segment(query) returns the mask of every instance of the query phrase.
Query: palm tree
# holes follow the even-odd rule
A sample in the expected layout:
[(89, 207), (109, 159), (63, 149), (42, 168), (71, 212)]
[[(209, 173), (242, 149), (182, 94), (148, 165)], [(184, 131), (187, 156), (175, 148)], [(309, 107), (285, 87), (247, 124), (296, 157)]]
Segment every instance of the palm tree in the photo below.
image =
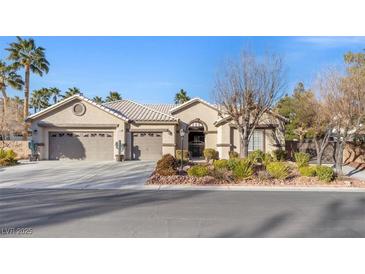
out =
[(40, 88), (42, 89), (32, 91), (32, 95), (30, 101), (30, 103), (34, 110), (34, 112), (44, 109), (50, 106), (49, 102), (51, 95), (49, 89), (45, 88)]
[(120, 100), (122, 100), (122, 98), (121, 94), (115, 91), (113, 92), (114, 91), (110, 91), (108, 96), (106, 98), (106, 102), (110, 102)]
[(191, 97), (187, 96), (187, 92), (185, 90), (181, 89), (180, 90), (178, 93), (176, 93), (174, 100), (176, 105), (177, 104), (182, 104), (190, 100), (190, 98)]
[(0, 88), (2, 95), (4, 99), (4, 112), (6, 111), (7, 107), (8, 96), (7, 95), (6, 88), (9, 86), (20, 91), (24, 84), (22, 80), (21, 76), (17, 74), (15, 69), (11, 66), (7, 65), (4, 61), (0, 61)]
[(68, 88), (68, 92), (67, 90), (63, 96), (62, 94), (62, 98), (64, 99), (72, 96), (76, 94), (81, 94), (80, 88), (79, 90), (77, 87), (71, 87), (73, 88)]
[(55, 87), (51, 88), (48, 89), (51, 100), (52, 99), (54, 104), (56, 104), (57, 103), (59, 98), (61, 95), (61, 90)]
[[(14, 61), (13, 65), (16, 69), (20, 68), (24, 68), (25, 72), (25, 79), (24, 100), (24, 104), (23, 115), (25, 120), (28, 115), (29, 111), (29, 107), (30, 75), (31, 72), (40, 76), (43, 76), (44, 73), (48, 73), (49, 69), (49, 63), (45, 56), (45, 49), (41, 47), (37, 47), (33, 38), (25, 39), (20, 38), (22, 37), (17, 36), (17, 42), (10, 43), (10, 47), (6, 49), (9, 53), (8, 59)], [(28, 134), (28, 125), (29, 124), (25, 123), (24, 138), (27, 138)]]
[(95, 96), (92, 100), (97, 103), (100, 104), (104, 103), (103, 99), (101, 99), (103, 98), (99, 96)]

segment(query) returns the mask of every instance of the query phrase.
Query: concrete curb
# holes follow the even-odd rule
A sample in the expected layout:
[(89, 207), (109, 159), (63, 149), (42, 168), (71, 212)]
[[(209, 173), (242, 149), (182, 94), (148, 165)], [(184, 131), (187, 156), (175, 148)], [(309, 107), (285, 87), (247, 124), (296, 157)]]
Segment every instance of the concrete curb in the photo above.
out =
[(275, 191), (278, 192), (282, 191), (289, 192), (365, 192), (365, 188), (345, 187), (277, 187), (255, 186), (202, 186), (180, 185), (145, 185), (144, 190), (156, 190), (160, 191), (177, 190), (189, 191), (193, 190), (214, 191), (266, 191), (271, 192)]

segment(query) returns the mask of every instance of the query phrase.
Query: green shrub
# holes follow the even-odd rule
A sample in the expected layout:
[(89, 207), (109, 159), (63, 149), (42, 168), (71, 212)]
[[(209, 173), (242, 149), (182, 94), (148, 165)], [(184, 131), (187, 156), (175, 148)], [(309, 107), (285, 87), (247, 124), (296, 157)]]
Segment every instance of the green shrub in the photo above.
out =
[(228, 169), (228, 160), (224, 159), (220, 159), (222, 160), (215, 160), (213, 163), (214, 168), (217, 169)]
[(180, 161), (181, 161), (181, 156), (183, 156), (183, 161), (188, 161), (190, 157), (190, 154), (188, 150), (176, 150), (175, 155), (176, 153), (176, 159)]
[(208, 175), (209, 174), (209, 170), (207, 166), (200, 165), (196, 165), (189, 168), (187, 172), (189, 176), (199, 177), (203, 177)]
[(316, 174), (318, 179), (322, 181), (329, 182), (330, 182), (335, 179), (335, 174), (332, 168), (328, 166), (317, 166), (316, 169)]
[(285, 151), (281, 149), (277, 149), (272, 151), (272, 154), (274, 161), (284, 161), (286, 158), (286, 151)]
[(229, 151), (229, 157), (230, 159), (234, 158), (238, 158), (239, 156), (238, 152), (233, 151)]
[(235, 167), (239, 164), (240, 160), (239, 158), (232, 158), (228, 160), (227, 163), (227, 169), (232, 171)]
[(248, 155), (248, 159), (253, 163), (262, 163), (264, 155), (264, 153), (260, 150), (259, 149), (249, 153)]
[(262, 164), (266, 167), (269, 163), (273, 162), (273, 158), (270, 153), (265, 153), (263, 156), (262, 160)]
[(299, 173), (303, 176), (312, 177), (316, 176), (316, 168), (312, 166), (303, 166), (299, 168)]
[(177, 169), (178, 163), (174, 157), (170, 154), (165, 154), (167, 155), (163, 155), (161, 159), (157, 162), (156, 169), (156, 173), (163, 176), (169, 176), (177, 174)]
[(203, 153), (205, 158), (208, 162), (212, 160), (215, 160), (219, 158), (218, 156), (218, 152), (215, 149), (209, 148), (205, 149), (204, 149)]
[(215, 179), (222, 180), (226, 178), (225, 173), (226, 169), (218, 169), (214, 168), (216, 169), (209, 170), (208, 175), (214, 177)]
[(4, 149), (0, 149), (0, 159), (4, 159), (6, 157), (7, 153)]
[(0, 149), (0, 166), (8, 166), (15, 165), (18, 163), (17, 158), (16, 160), (17, 155), (14, 151), (10, 149), (8, 150)]
[(279, 179), (286, 179), (289, 175), (290, 168), (289, 167), (286, 163), (280, 162), (270, 162), (266, 167), (266, 169), (270, 175), (274, 178)]
[(299, 169), (300, 168), (306, 166), (308, 166), (310, 158), (310, 155), (307, 153), (302, 152), (298, 152), (294, 154), (294, 158), (296, 163)]
[(246, 179), (252, 176), (254, 172), (251, 161), (247, 159), (242, 159), (238, 161), (238, 163), (234, 166), (233, 171), (233, 176), (237, 179)]

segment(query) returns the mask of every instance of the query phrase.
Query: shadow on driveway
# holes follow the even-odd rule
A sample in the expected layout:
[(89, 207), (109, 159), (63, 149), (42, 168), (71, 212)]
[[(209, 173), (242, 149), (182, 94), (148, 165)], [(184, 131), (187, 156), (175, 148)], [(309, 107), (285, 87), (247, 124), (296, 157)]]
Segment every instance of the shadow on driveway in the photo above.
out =
[(95, 190), (46, 190), (0, 189), (0, 227), (12, 227), (16, 228), (27, 227), (33, 228), (38, 226), (49, 225), (68, 222), (73, 220), (91, 217), (116, 211), (138, 206), (147, 206), (151, 204), (161, 204), (203, 194), (203, 191), (178, 191), (173, 193), (153, 191), (137, 191)]

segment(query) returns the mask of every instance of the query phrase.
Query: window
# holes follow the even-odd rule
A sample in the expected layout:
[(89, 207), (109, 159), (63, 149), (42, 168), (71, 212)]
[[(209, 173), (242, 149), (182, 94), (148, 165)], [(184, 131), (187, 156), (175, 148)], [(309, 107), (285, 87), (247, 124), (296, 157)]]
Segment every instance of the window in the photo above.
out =
[(107, 134), (108, 139), (109, 138), (113, 136), (111, 134)]
[(155, 135), (152, 133), (148, 133), (148, 136), (153, 137)]
[(249, 146), (248, 150), (251, 151), (258, 150), (258, 149), (263, 151), (263, 131), (261, 130), (254, 130), (254, 133), (253, 133), (249, 142)]
[(103, 133), (99, 133), (99, 137), (105, 137), (105, 134)]
[(69, 137), (72, 137), (74, 135), (71, 133), (67, 133), (68, 138)]
[(95, 133), (91, 133), (91, 137), (96, 137), (98, 135)]

